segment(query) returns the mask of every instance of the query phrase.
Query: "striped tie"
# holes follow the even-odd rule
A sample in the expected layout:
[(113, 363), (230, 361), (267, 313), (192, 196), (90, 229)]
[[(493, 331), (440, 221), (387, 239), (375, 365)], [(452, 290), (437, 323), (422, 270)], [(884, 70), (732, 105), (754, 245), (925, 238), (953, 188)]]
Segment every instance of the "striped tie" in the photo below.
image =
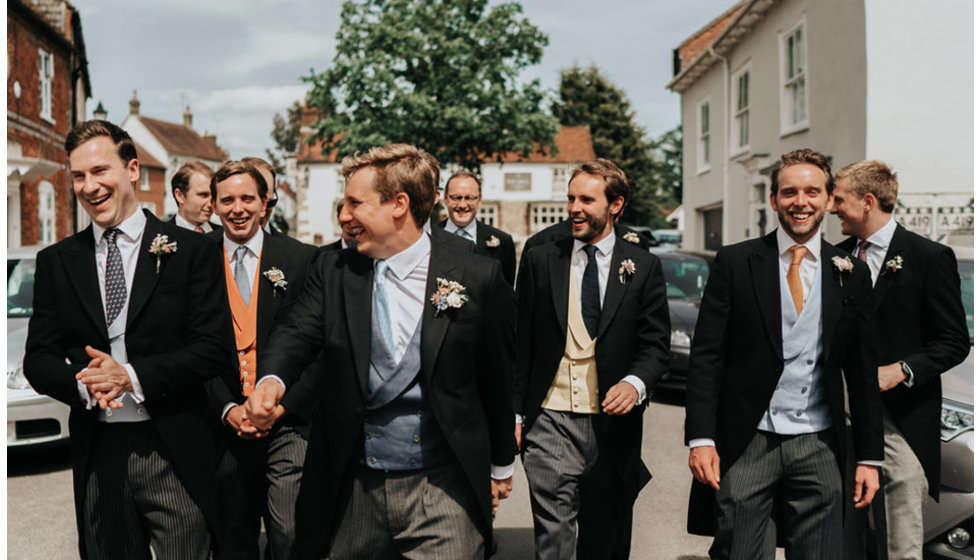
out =
[(125, 281), (125, 275), (120, 251), (116, 243), (120, 230), (116, 228), (112, 228), (105, 231), (104, 235), (108, 245), (108, 250), (105, 275), (105, 295), (106, 301), (105, 305), (107, 326), (111, 326), (127, 301), (127, 293)]
[(790, 249), (793, 252), (792, 261), (786, 276), (791, 296), (792, 296), (796, 311), (798, 315), (802, 312), (804, 301), (803, 289), (800, 274), (800, 265), (804, 256), (807, 252), (807, 248), (803, 246), (796, 246)]
[(474, 241), (472, 236), (467, 230), (463, 229), (458, 229), (455, 233), (459, 236), (464, 238), (465, 239), (470, 241)]

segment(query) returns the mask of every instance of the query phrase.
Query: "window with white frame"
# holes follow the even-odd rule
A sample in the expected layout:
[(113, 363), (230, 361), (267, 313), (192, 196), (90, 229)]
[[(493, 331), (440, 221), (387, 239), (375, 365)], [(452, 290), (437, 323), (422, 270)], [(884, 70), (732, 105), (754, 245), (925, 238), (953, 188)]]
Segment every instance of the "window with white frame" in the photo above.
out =
[(567, 202), (544, 202), (542, 203), (533, 203), (531, 207), (531, 222), (530, 227), (532, 233), (542, 230), (549, 226), (562, 221), (567, 217)]
[(563, 193), (567, 190), (568, 172), (568, 168), (565, 166), (558, 166), (553, 168), (552, 193)]
[(732, 89), (732, 153), (742, 152), (748, 149), (750, 137), (749, 132), (749, 70), (746, 68), (733, 76)]
[(43, 49), (39, 49), (39, 66), (40, 100), (40, 116), (50, 121), (53, 121), (52, 106), (52, 84), (54, 59), (52, 53), (48, 52)]
[(709, 167), (710, 157), (709, 146), (710, 148), (710, 107), (708, 101), (704, 101), (699, 104), (697, 124), (698, 135), (697, 154), (698, 170), (704, 170)]
[(53, 184), (47, 181), (41, 181), (38, 187), (38, 209), (39, 231), (39, 243), (47, 245), (54, 242), (55, 232), (55, 190)]
[(781, 74), (782, 80), (782, 128), (784, 133), (791, 132), (805, 128), (808, 123), (807, 75), (805, 40), (805, 22), (801, 21), (781, 37), (782, 44), (781, 53), (782, 70)]
[(477, 213), (477, 219), (492, 227), (498, 227), (497, 223), (498, 221), (498, 209), (496, 204), (482, 204)]
[(150, 185), (148, 179), (148, 172), (146, 168), (142, 167), (140, 169), (141, 173), (140, 186), (141, 191), (150, 191)]

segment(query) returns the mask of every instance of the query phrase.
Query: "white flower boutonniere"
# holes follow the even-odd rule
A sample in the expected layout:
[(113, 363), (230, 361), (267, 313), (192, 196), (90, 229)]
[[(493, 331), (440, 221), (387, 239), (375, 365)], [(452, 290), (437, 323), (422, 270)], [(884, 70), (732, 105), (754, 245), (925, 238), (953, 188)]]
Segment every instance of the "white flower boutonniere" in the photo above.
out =
[(273, 285), (273, 297), (275, 297), (276, 289), (280, 289), (285, 292), (287, 288), (288, 283), (285, 279), (284, 273), (276, 267), (273, 267), (262, 273)]
[(844, 257), (834, 256), (832, 261), (836, 269), (838, 279), (842, 288), (846, 277), (853, 269), (853, 263), (850, 259), (850, 257)]
[(619, 279), (622, 284), (625, 284), (627, 278), (631, 277), (635, 272), (635, 264), (631, 259), (627, 259), (622, 261), (618, 270)]
[(889, 271), (893, 273), (898, 271), (902, 269), (904, 261), (901, 256), (896, 256), (885, 263), (879, 275), (883, 274)]
[(494, 248), (500, 246), (500, 239), (493, 235), (492, 235), (487, 239), (486, 244), (486, 246), (490, 248)]
[(635, 244), (639, 244), (640, 240), (638, 235), (634, 232), (627, 232), (623, 235), (623, 239), (628, 242)]
[(436, 316), (440, 312), (449, 309), (456, 309), (460, 308), (469, 301), (469, 296), (465, 295), (466, 288), (458, 282), (447, 280), (443, 278), (437, 278), (437, 291), (431, 295), (430, 301), (436, 308)]
[(149, 252), (157, 257), (156, 269), (156, 273), (159, 274), (162, 257), (177, 251), (177, 242), (169, 242), (168, 236), (163, 234), (157, 234), (150, 245)]

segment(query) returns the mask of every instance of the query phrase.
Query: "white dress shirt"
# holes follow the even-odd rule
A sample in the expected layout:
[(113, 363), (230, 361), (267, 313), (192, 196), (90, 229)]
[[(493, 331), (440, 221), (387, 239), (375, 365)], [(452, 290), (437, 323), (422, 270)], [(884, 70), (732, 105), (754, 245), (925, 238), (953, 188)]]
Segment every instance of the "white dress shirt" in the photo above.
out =
[[(876, 284), (893, 236), (897, 228), (897, 224), (893, 218), (890, 218), (887, 224), (867, 238), (868, 244), (866, 251), (866, 263), (870, 270), (871, 274), (872, 286)], [(857, 257), (859, 252), (859, 246), (862, 240), (858, 239), (858, 243), (855, 246), (852, 252), (853, 256)]]
[(194, 224), (183, 218), (183, 216), (178, 213), (175, 217), (175, 224), (181, 227), (190, 230), (194, 230), (196, 226), (202, 228), (205, 234), (213, 230), (212, 224), (209, 222), (204, 222), (199, 225)]
[[(456, 225), (451, 219), (447, 219), (445, 230), (450, 233), (457, 235), (475, 244), (477, 237), (477, 220), (475, 219), (471, 220), (465, 227), (461, 228)], [(470, 237), (466, 237), (456, 233), (461, 230), (466, 232)]]
[[(386, 293), (392, 332), (393, 352), (395, 363), (400, 362), (421, 320), (426, 298), (426, 289), (431, 251), (431, 242), (429, 236), (423, 234), (415, 243), (406, 249), (384, 260), (390, 269), (387, 274)], [(377, 273), (377, 264), (377, 260), (374, 267)]]

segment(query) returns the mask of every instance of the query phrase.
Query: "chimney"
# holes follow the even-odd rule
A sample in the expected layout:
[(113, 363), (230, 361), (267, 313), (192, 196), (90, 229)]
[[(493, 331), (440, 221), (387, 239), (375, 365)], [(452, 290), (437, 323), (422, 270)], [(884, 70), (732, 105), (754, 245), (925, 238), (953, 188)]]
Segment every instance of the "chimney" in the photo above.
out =
[(130, 109), (130, 115), (134, 115), (138, 116), (139, 112), (140, 102), (137, 96), (137, 92), (135, 89), (133, 93), (133, 98), (129, 101)]
[(192, 114), (190, 110), (189, 106), (187, 106), (183, 114), (183, 125), (188, 128), (192, 128)]
[(107, 120), (107, 112), (103, 106), (101, 98), (99, 99), (98, 104), (94, 111), (93, 115), (95, 119), (102, 120)]

